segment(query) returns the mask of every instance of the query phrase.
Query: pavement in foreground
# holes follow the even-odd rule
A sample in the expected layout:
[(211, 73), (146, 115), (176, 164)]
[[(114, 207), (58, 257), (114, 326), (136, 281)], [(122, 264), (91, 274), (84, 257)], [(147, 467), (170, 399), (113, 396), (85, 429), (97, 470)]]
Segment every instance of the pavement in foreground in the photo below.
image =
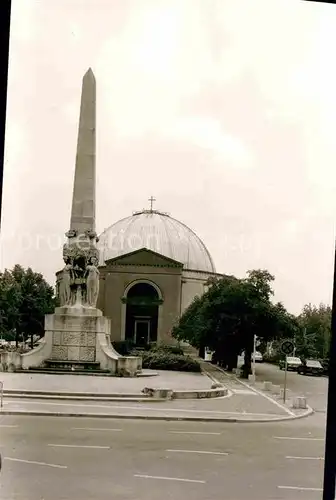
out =
[[(205, 399), (165, 401), (154, 402), (150, 398), (144, 402), (127, 400), (113, 402), (88, 400), (84, 401), (68, 400), (63, 395), (54, 400), (47, 396), (43, 399), (35, 397), (25, 398), (5, 395), (3, 408), (0, 413), (43, 414), (56, 414), (64, 416), (88, 416), (159, 419), (175, 419), (231, 421), (240, 420), (246, 421), (284, 418), (293, 417), (293, 412), (245, 386), (235, 379), (230, 378), (211, 364), (203, 363), (206, 370), (219, 381), (229, 388), (229, 397)], [(59, 392), (87, 392), (93, 394), (98, 393), (140, 393), (145, 386), (152, 387), (173, 388), (178, 390), (185, 389), (197, 389), (202, 390), (211, 388), (212, 381), (208, 376), (195, 373), (158, 372), (159, 376), (137, 379), (130, 379), (73, 375), (53, 375), (10, 373), (2, 374), (5, 390), (37, 390)]]
[(320, 413), (306, 419), (282, 423), (248, 424), (122, 420), (81, 419), (75, 418), (3, 416), (0, 420), (0, 447), (3, 458), (3, 466), (0, 478), (0, 499), (5, 500), (120, 500), (154, 500), (183, 499), (187, 496), (195, 500), (242, 500), (248, 499), (271, 500), (316, 500), (321, 498), (324, 445), (324, 419)]
[[(47, 374), (14, 373), (2, 372), (0, 378), (3, 381), (5, 390), (26, 390), (60, 392), (66, 391), (71, 392), (106, 393), (140, 393), (145, 386), (167, 388), (175, 390), (208, 389), (211, 387), (211, 381), (206, 377), (198, 373), (192, 373), (161, 371), (152, 371), (158, 376), (131, 378), (60, 374), (59, 375)], [(151, 373), (151, 370), (144, 370), (145, 373)]]
[(247, 394), (234, 394), (228, 398), (221, 398), (197, 400), (182, 400), (140, 403), (125, 401), (116, 402), (78, 401), (68, 401), (60, 399), (56, 401), (32, 399), (5, 399), (2, 413), (9, 412), (31, 412), (56, 413), (60, 415), (101, 415), (114, 417), (133, 418), (191, 419), (216, 420), (243, 419), (247, 420), (256, 419), (269, 419), (290, 416), (286, 411), (251, 391)]
[[(171, 419), (236, 420), (260, 420), (293, 417), (292, 411), (243, 385), (235, 379), (230, 378), (212, 365), (206, 366), (218, 380), (226, 385), (230, 389), (229, 397), (205, 399), (163, 401), (155, 402), (150, 399), (144, 402), (137, 402), (124, 400), (112, 402), (88, 400), (84, 401), (66, 400), (64, 396), (53, 400), (47, 395), (45, 399), (29, 398), (16, 398), (6, 395), (3, 408), (0, 413), (12, 412), (69, 415), (104, 416), (130, 418)], [(210, 387), (212, 382), (209, 377), (198, 374), (184, 374), (167, 372), (157, 377), (145, 379), (147, 386), (154, 387), (159, 383), (167, 382), (166, 387), (190, 384), (189, 387), (197, 388)], [(47, 375), (40, 375), (27, 379), (28, 387), (32, 389), (35, 382), (40, 390), (46, 390), (50, 381), (53, 388), (59, 387), (65, 376)], [(128, 386), (128, 391), (134, 391), (145, 385), (143, 381), (131, 379), (118, 379), (102, 378), (103, 383), (100, 392), (105, 392), (110, 385), (115, 390), (116, 385), (121, 384)], [(22, 374), (13, 374), (7, 379), (6, 388), (22, 387), (26, 376)], [(63, 390), (74, 390), (74, 384), (79, 389), (79, 376), (68, 376), (71, 387), (63, 385)], [(89, 391), (93, 391), (92, 384), (97, 385), (96, 377), (86, 377), (86, 383), (91, 386)]]

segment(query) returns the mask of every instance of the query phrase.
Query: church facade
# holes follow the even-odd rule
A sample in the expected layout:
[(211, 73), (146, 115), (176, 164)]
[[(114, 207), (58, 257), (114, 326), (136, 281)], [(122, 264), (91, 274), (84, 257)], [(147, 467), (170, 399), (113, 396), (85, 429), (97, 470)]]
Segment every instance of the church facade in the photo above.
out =
[(223, 277), (217, 273), (211, 256), (204, 244), (193, 231), (182, 223), (166, 214), (155, 210), (151, 209), (138, 212), (117, 222), (104, 231), (99, 237), (100, 261), (100, 282), (97, 306), (111, 321), (111, 341), (131, 340), (139, 345), (155, 342), (169, 343), (173, 341), (171, 334), (172, 329), (183, 312), (196, 296), (202, 295), (206, 289), (206, 283), (210, 277)]
[[(130, 340), (139, 346), (153, 342), (170, 343), (174, 341), (171, 335), (172, 328), (196, 296), (200, 296), (206, 291), (209, 278), (222, 278), (222, 274), (217, 273), (209, 251), (199, 237), (187, 226), (163, 212), (155, 210), (151, 206), (150, 210), (143, 210), (121, 220), (109, 227), (99, 236), (98, 247), (100, 256), (99, 269), (99, 290), (97, 307), (111, 322), (111, 342)], [(62, 271), (57, 273), (56, 291), (59, 296)]]

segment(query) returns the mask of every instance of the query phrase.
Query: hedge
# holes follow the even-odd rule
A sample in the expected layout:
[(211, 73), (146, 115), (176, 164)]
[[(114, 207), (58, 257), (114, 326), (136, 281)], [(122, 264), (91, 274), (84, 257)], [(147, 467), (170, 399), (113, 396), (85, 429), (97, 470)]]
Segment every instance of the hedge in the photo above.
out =
[(155, 352), (163, 352), (169, 354), (179, 355), (182, 356), (184, 355), (183, 351), (180, 346), (174, 345), (159, 344), (157, 345), (152, 345), (150, 349), (150, 351)]
[(199, 363), (191, 357), (182, 355), (169, 353), (162, 350), (158, 350), (154, 351), (145, 351), (141, 353), (142, 359), (142, 367), (147, 369), (168, 370), (177, 371), (196, 372), (200, 372), (201, 368)]
[[(162, 344), (151, 343), (142, 347), (141, 351), (145, 351), (162, 352), (179, 355), (183, 355), (183, 350), (178, 345), (174, 345)], [(116, 341), (112, 343), (113, 346), (118, 353), (124, 356), (130, 355), (136, 348), (135, 343), (131, 340), (125, 340), (121, 341)]]

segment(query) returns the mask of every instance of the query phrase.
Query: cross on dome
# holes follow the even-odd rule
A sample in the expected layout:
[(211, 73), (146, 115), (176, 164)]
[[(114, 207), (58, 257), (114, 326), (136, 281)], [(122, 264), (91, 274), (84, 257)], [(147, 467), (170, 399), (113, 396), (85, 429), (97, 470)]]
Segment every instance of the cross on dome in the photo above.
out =
[(163, 212), (154, 208), (153, 206), (156, 199), (156, 198), (152, 196), (147, 200), (150, 202), (150, 206), (149, 209), (147, 209), (143, 208), (142, 210), (138, 211), (134, 211), (133, 210), (132, 215), (147, 214), (153, 214), (151, 215), (157, 214), (163, 216), (169, 216), (169, 213), (167, 212)]
[(157, 200), (152, 196), (147, 200), (150, 201), (150, 210), (152, 213), (153, 209), (153, 203)]

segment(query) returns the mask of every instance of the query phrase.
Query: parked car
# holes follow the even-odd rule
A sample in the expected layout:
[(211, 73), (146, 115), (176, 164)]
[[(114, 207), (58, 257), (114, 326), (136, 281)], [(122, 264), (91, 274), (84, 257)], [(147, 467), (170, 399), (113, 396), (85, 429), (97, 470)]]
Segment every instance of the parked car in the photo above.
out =
[(324, 374), (324, 370), (322, 365), (318, 360), (314, 360), (308, 359), (309, 360), (304, 360), (298, 368), (298, 373), (304, 375), (322, 375)]
[[(293, 371), (297, 371), (299, 367), (302, 363), (300, 358), (296, 357), (287, 356), (287, 369), (288, 371), (292, 370)], [(280, 370), (286, 369), (285, 368), (285, 359), (281, 359), (279, 362), (279, 366)]]
[(323, 368), (323, 374), (327, 376), (328, 376), (329, 372), (329, 359), (325, 358), (323, 359), (318, 360), (320, 361)]
[[(255, 354), (255, 363), (262, 363), (264, 361), (263, 356), (259, 351), (256, 351)], [(252, 363), (254, 360), (254, 353), (252, 353), (252, 358), (251, 356)]]

